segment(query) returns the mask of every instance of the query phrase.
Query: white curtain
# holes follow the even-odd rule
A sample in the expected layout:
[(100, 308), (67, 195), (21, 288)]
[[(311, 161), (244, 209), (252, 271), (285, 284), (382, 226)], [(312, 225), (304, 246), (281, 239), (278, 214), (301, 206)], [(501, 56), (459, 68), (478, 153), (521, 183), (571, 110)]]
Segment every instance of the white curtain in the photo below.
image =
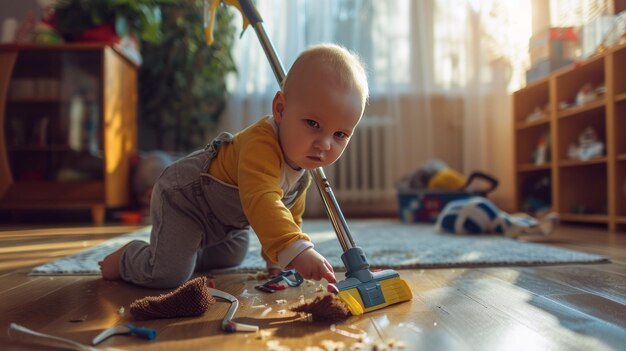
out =
[[(493, 197), (506, 208), (512, 187), (508, 182), (513, 174), (509, 93), (520, 86), (525, 68), (528, 39), (530, 35), (530, 0), (418, 0), (257, 0), (256, 5), (264, 21), (265, 28), (286, 68), (290, 67), (300, 51), (313, 43), (334, 42), (358, 53), (367, 65), (371, 97), (364, 116), (384, 116), (393, 120), (397, 127), (396, 148), (391, 166), (397, 178), (412, 171), (426, 161), (437, 157), (464, 174), (476, 169), (491, 172), (501, 180), (500, 192)], [(271, 111), (271, 101), (277, 89), (276, 81), (253, 30), (249, 28), (237, 42), (234, 52), (239, 72), (229, 81), (230, 99), (220, 129), (237, 132)]]

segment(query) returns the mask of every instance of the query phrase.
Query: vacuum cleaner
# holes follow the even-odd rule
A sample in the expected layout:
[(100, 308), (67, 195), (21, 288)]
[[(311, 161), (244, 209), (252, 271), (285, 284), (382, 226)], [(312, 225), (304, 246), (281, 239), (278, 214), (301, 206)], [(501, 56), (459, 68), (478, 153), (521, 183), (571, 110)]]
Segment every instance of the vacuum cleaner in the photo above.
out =
[[(326, 211), (336, 233), (343, 250), (341, 258), (346, 268), (345, 279), (335, 284), (337, 295), (345, 304), (353, 315), (358, 315), (385, 307), (392, 304), (411, 300), (413, 296), (412, 292), (406, 281), (400, 277), (396, 271), (390, 269), (377, 271), (371, 271), (370, 266), (362, 249), (356, 246), (350, 233), (348, 226), (322, 167), (318, 167), (310, 172), (322, 198)], [(285, 70), (264, 28), (262, 19), (255, 6), (251, 0), (205, 0), (204, 9), (205, 34), (209, 45), (213, 43), (213, 26), (215, 18), (215, 12), (220, 4), (231, 5), (238, 9), (243, 17), (243, 31), (251, 24), (255, 31), (279, 85), (285, 79)]]

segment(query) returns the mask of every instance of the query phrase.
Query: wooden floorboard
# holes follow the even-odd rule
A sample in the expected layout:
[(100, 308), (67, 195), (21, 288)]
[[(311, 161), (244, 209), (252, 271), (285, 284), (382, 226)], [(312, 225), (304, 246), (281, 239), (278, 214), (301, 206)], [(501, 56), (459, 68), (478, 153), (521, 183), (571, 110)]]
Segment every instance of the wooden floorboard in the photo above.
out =
[(626, 279), (623, 275), (596, 269), (591, 269), (578, 265), (576, 266), (558, 266), (542, 267), (538, 269), (544, 277), (558, 283), (575, 287), (587, 293), (601, 296), (626, 305)]
[(506, 338), (511, 337), (510, 333), (513, 329), (518, 336), (523, 335), (531, 349), (553, 349), (559, 346), (547, 337), (518, 321), (511, 318), (503, 311), (492, 306), (484, 299), (479, 297), (475, 287), (452, 284), (446, 279), (439, 281), (435, 275), (426, 275), (433, 285), (426, 285), (426, 289), (419, 293), (427, 306), (438, 314), (438, 324), (448, 329), (460, 339), (467, 343), (470, 349), (474, 349), (479, 345), (501, 345)]
[(0, 276), (0, 293), (11, 289), (15, 289), (17, 287), (30, 279), (27, 274), (29, 272), (13, 271), (14, 272), (5, 273)]
[[(606, 314), (601, 318), (596, 317), (597, 308), (592, 309), (588, 306), (608, 306), (615, 305), (615, 301), (606, 301), (596, 295), (580, 294), (578, 288), (556, 283), (531, 270), (524, 268), (513, 268), (511, 269), (497, 269), (469, 270), (467, 277), (458, 276), (453, 279), (455, 287), (461, 291), (485, 305), (492, 308), (497, 308), (507, 315), (537, 332), (548, 335), (553, 339), (559, 340), (559, 345), (568, 348), (594, 350), (607, 343), (618, 344), (625, 341), (624, 326), (615, 319), (615, 314)], [(585, 332), (601, 337), (597, 339), (579, 338), (576, 334), (581, 332)], [(584, 296), (588, 298), (580, 306), (576, 306), (576, 296)], [(589, 300), (596, 298), (595, 304)], [(568, 328), (560, 328), (564, 324)], [(606, 302), (606, 305), (597, 302)], [(623, 309), (621, 305), (617, 308)]]
[[(400, 274), (414, 290), (414, 300), (350, 318), (333, 331), (328, 324), (313, 323), (287, 310), (303, 298), (319, 294), (320, 284), (311, 282), (274, 294), (263, 294), (253, 288), (260, 281), (252, 280), (248, 274), (216, 275), (217, 287), (238, 297), (241, 305), (235, 319), (240, 322), (258, 325), (265, 333), (245, 333), (225, 334), (220, 329), (221, 320), (228, 307), (226, 302), (217, 302), (204, 316), (134, 322), (128, 314), (128, 305), (136, 299), (166, 291), (143, 289), (119, 282), (106, 282), (95, 276), (28, 276), (32, 267), (92, 246), (117, 235), (135, 230), (136, 226), (59, 226), (54, 228), (26, 227), (0, 231), (0, 350), (39, 350), (46, 349), (29, 338), (5, 333), (10, 323), (17, 323), (37, 331), (68, 338), (86, 345), (101, 330), (113, 325), (131, 322), (158, 330), (158, 340), (149, 342), (131, 336), (119, 336), (108, 339), (101, 346), (132, 350), (193, 350), (197, 349), (280, 350), (279, 346), (294, 350), (303, 350), (309, 346), (325, 347), (331, 341), (344, 343), (346, 349), (357, 342), (356, 335), (366, 336), (368, 344), (365, 350), (373, 349), (372, 345), (394, 339), (404, 344), (402, 350), (623, 350), (626, 338), (626, 235), (579, 227), (562, 227), (549, 237), (528, 239), (536, 242), (608, 256), (612, 263), (513, 267), (400, 270)], [(288, 304), (278, 303), (284, 298)]]

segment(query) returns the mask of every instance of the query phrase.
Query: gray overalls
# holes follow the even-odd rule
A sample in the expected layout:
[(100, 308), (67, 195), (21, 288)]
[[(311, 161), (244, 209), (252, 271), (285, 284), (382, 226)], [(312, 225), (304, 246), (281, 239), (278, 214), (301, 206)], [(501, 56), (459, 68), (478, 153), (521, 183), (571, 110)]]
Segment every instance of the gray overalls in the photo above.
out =
[[(242, 262), (248, 250), (249, 233), (252, 231), (241, 206), (238, 187), (223, 182), (208, 174), (210, 162), (216, 155), (221, 144), (232, 142), (233, 135), (223, 132), (203, 149), (196, 151), (174, 163), (163, 171), (152, 191), (150, 214), (153, 226), (149, 244), (143, 241), (132, 241), (120, 259), (120, 272), (123, 280), (145, 287), (156, 288), (170, 288), (178, 286), (190, 278), (194, 271), (199, 271), (236, 266)], [(303, 194), (308, 182), (308, 174), (305, 173), (294, 190), (284, 196), (282, 201), (289, 209), (293, 206), (299, 195)]]

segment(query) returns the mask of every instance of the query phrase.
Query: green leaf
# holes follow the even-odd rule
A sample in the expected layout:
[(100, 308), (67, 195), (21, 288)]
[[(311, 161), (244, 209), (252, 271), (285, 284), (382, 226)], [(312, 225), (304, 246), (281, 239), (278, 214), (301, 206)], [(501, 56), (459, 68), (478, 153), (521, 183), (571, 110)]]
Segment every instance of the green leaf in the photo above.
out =
[(159, 18), (161, 33), (161, 39), (156, 43), (151, 43), (142, 35), (142, 54), (144, 61), (139, 74), (140, 92), (140, 120), (142, 128), (152, 128), (150, 135), (156, 136), (153, 144), (179, 151), (189, 151), (207, 143), (207, 133), (214, 130), (225, 107), (227, 94), (225, 81), (227, 76), (236, 71), (231, 52), (236, 29), (232, 22), (233, 14), (224, 8), (219, 8), (216, 15), (215, 33), (219, 33), (213, 47), (207, 47), (204, 35), (202, 12), (203, 2), (198, 0), (180, 0), (161, 5), (158, 18), (153, 11), (149, 14), (144, 14), (145, 19)]

